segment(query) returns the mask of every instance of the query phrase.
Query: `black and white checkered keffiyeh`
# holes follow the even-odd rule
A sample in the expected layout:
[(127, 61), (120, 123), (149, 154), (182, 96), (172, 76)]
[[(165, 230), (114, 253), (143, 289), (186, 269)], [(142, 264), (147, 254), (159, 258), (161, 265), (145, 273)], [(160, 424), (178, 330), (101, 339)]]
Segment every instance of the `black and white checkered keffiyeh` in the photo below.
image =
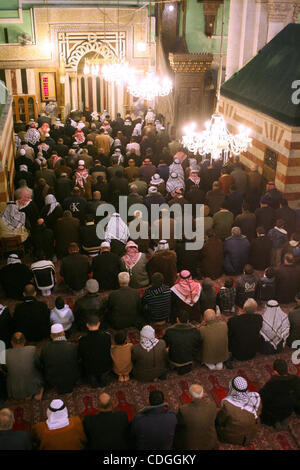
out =
[(4, 223), (10, 230), (14, 231), (18, 229), (20, 227), (25, 225), (26, 214), (24, 212), (20, 212), (15, 202), (8, 202), (6, 208), (1, 214), (2, 219)]
[(258, 417), (257, 413), (260, 403), (260, 395), (256, 392), (248, 392), (248, 385), (247, 380), (240, 376), (237, 376), (229, 382), (229, 392), (226, 398), (224, 398), (222, 402), (227, 401), (236, 406), (253, 414), (256, 420)]
[(289, 335), (290, 325), (287, 314), (284, 313), (276, 300), (268, 300), (267, 307), (263, 315), (263, 322), (262, 327), (260, 331), (261, 336), (267, 341), (271, 343), (274, 348), (276, 349), (279, 343), (283, 340), (283, 346), (285, 346), (285, 343)]

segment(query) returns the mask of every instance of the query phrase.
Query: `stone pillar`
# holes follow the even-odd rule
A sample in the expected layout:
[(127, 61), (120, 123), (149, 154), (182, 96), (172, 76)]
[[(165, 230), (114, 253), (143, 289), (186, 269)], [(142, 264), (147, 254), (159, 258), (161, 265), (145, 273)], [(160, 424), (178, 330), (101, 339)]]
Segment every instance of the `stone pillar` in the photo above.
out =
[(229, 79), (239, 68), (239, 56), (241, 36), (242, 27), (241, 20), (241, 4), (240, 0), (231, 0), (230, 5), (229, 21), (228, 30), (228, 41), (226, 63), (226, 71), (225, 80)]
[(256, 55), (259, 50), (265, 45), (267, 41), (268, 22), (267, 15), (268, 17), (267, 8), (267, 0), (256, 0), (255, 16), (254, 25), (254, 29), (252, 49), (252, 56)]
[(65, 102), (65, 108), (66, 114), (68, 114), (71, 108), (70, 95), (70, 78), (69, 73), (66, 73), (65, 76), (65, 82), (64, 86), (65, 94), (65, 99), (64, 104)]
[(175, 72), (174, 89), (175, 94), (174, 101), (174, 123), (178, 135), (182, 135), (182, 128), (187, 122), (196, 121), (201, 127), (209, 116), (211, 110), (207, 110), (205, 104), (204, 75), (207, 70), (211, 68), (213, 58), (212, 54), (204, 54), (169, 54), (169, 59), (172, 70)]
[(78, 109), (78, 97), (77, 80), (76, 73), (72, 73), (71, 75), (70, 73), (71, 81), (71, 109)]

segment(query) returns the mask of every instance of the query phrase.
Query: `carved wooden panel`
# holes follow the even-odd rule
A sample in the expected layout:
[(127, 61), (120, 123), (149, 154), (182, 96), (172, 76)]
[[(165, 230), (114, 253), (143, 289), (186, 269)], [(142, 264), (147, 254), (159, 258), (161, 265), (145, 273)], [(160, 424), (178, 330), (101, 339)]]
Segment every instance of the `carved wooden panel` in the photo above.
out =
[(203, 3), (203, 7), (205, 20), (205, 34), (209, 37), (211, 37), (214, 33), (214, 29), (215, 21), (217, 16), (218, 10), (220, 6), (223, 2), (223, 0), (197, 0), (198, 2)]

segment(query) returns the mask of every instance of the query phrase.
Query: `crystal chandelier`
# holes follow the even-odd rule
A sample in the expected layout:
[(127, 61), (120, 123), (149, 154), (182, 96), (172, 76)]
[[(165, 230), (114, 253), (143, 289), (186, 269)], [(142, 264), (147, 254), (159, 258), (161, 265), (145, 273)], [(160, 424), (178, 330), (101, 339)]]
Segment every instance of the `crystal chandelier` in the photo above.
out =
[(88, 75), (91, 74), (95, 76), (99, 74), (100, 68), (100, 60), (96, 59), (92, 59), (90, 60), (86, 60), (85, 63), (83, 71), (84, 75)]
[(166, 77), (162, 78), (156, 75), (152, 72), (148, 72), (145, 77), (139, 79), (135, 78), (130, 81), (127, 89), (129, 93), (135, 97), (150, 101), (154, 100), (157, 96), (167, 96), (171, 92), (173, 87), (171, 81)]
[(135, 69), (129, 66), (128, 62), (118, 59), (115, 62), (103, 64), (101, 72), (103, 77), (105, 81), (111, 82), (116, 84), (121, 85), (128, 82), (133, 79), (135, 73)]
[(251, 130), (243, 126), (239, 126), (239, 133), (235, 135), (231, 134), (228, 130), (223, 115), (217, 112), (218, 113), (213, 114), (210, 121), (206, 123), (206, 129), (202, 132), (195, 132), (195, 123), (184, 129), (185, 134), (182, 138), (182, 142), (184, 147), (188, 148), (189, 151), (195, 154), (206, 155), (210, 154), (213, 160), (222, 158), (226, 161), (230, 154), (238, 155), (242, 152), (247, 150), (248, 146), (251, 145), (252, 140), (249, 136)]
[(184, 128), (184, 134), (182, 137), (182, 145), (195, 155), (198, 153), (203, 156), (210, 155), (212, 160), (218, 159), (222, 158), (225, 164), (230, 154), (237, 156), (242, 152), (246, 151), (252, 142), (252, 138), (248, 137), (251, 131), (243, 125), (239, 126), (239, 133), (235, 135), (231, 134), (227, 128), (224, 116), (218, 112), (218, 107), (220, 95), (223, 56), (222, 52), (224, 32), (224, 5), (223, 3), (222, 28), (220, 51), (220, 60), (218, 77), (217, 96), (216, 110), (209, 121), (205, 125), (206, 129), (201, 132), (196, 132), (196, 124), (194, 123)]

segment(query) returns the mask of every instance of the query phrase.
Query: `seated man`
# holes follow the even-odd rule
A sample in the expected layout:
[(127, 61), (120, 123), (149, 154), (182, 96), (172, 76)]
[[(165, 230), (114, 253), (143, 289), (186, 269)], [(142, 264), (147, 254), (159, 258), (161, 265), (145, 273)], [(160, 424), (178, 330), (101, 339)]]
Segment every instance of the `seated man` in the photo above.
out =
[(262, 402), (262, 410), (261, 419), (262, 423), (270, 426), (274, 426), (277, 430), (282, 430), (287, 429), (287, 418), (295, 411), (298, 415), (300, 412), (300, 378), (295, 375), (290, 375), (288, 372), (287, 362), (282, 359), (275, 359), (273, 366), (274, 374), (271, 378), (262, 388), (259, 392)]
[(82, 364), (85, 374), (90, 385), (94, 387), (105, 387), (108, 383), (108, 376), (112, 368), (112, 361), (110, 353), (111, 342), (111, 338), (109, 334), (99, 329), (100, 325), (100, 321), (99, 316), (91, 311), (87, 316), (86, 325), (88, 332), (86, 336), (80, 337), (78, 347), (78, 354)]
[(154, 329), (149, 325), (145, 325), (140, 332), (140, 342), (132, 347), (131, 352), (131, 357), (133, 366), (132, 375), (134, 379), (143, 382), (151, 382), (158, 378), (162, 380), (166, 379), (166, 358), (167, 360), (166, 344), (164, 340), (156, 338)]
[(293, 254), (288, 253), (284, 255), (283, 262), (279, 267), (275, 268), (275, 297), (277, 301), (281, 304), (286, 304), (294, 301), (295, 297), (298, 292), (300, 288), (300, 265), (295, 264)]
[(30, 437), (27, 431), (13, 431), (14, 419), (14, 413), (10, 409), (6, 408), (2, 408), (0, 411), (0, 450), (10, 451), (21, 450), (31, 450), (32, 446)]
[(99, 295), (99, 286), (98, 282), (94, 279), (89, 279), (86, 283), (85, 287), (86, 291), (85, 295), (76, 300), (73, 313), (75, 319), (75, 323), (77, 327), (80, 331), (86, 331), (86, 323), (88, 315), (91, 312), (95, 313), (99, 318), (104, 315), (107, 302), (107, 299), (104, 297)]
[(193, 325), (189, 323), (188, 317), (188, 313), (184, 311), (181, 311), (176, 319), (176, 323), (167, 329), (163, 338), (169, 350), (169, 360), (171, 367), (175, 368), (180, 375), (184, 374), (190, 371), (192, 367), (192, 362), (195, 354), (200, 347), (201, 343), (199, 332)]
[(177, 423), (174, 444), (175, 449), (182, 450), (215, 450), (218, 448), (217, 437), (215, 426), (215, 421), (218, 411), (215, 403), (204, 395), (204, 391), (202, 385), (194, 384), (190, 386), (189, 390), (192, 400), (190, 403), (180, 406), (177, 415)]
[(5, 296), (14, 299), (22, 300), (22, 296), (25, 286), (32, 281), (33, 276), (28, 266), (21, 262), (21, 260), (17, 254), (10, 254), (7, 260), (7, 265), (1, 268), (0, 273), (0, 283), (5, 293)]
[(77, 353), (77, 345), (66, 340), (63, 325), (59, 324), (54, 324), (51, 328), (51, 339), (53, 340), (41, 349), (40, 359), (46, 383), (49, 388), (55, 388), (59, 394), (64, 393), (71, 393), (79, 377), (79, 371)]
[(222, 400), (222, 407), (217, 416), (216, 421), (216, 428), (219, 440), (223, 442), (244, 446), (255, 438), (260, 422), (259, 418), (262, 409), (262, 405), (260, 395), (256, 392), (249, 392), (247, 380), (240, 376), (238, 376), (231, 380), (229, 394)]
[(31, 270), (33, 274), (36, 286), (41, 292), (43, 296), (51, 296), (51, 290), (55, 284), (55, 267), (52, 261), (46, 260), (44, 255), (41, 253), (40, 260), (31, 264)]
[(29, 284), (25, 286), (23, 296), (25, 297), (24, 301), (16, 306), (13, 317), (13, 325), (14, 331), (19, 331), (23, 333), (28, 342), (36, 342), (48, 338), (50, 326), (50, 310), (44, 302), (36, 300), (37, 293), (33, 284)]
[(111, 396), (106, 393), (100, 393), (98, 400), (98, 414), (85, 416), (83, 423), (84, 430), (87, 437), (87, 448), (91, 450), (124, 450), (128, 449), (128, 436), (129, 424), (127, 415), (125, 411), (114, 411)]
[(202, 342), (201, 349), (198, 359), (203, 363), (211, 370), (221, 370), (223, 367), (223, 362), (227, 361), (229, 357), (228, 344), (228, 330), (226, 321), (217, 320), (215, 311), (212, 309), (207, 309), (204, 313), (204, 318), (205, 324), (199, 328), (200, 337)]
[(90, 271), (89, 261), (88, 256), (80, 254), (78, 243), (72, 242), (69, 246), (69, 254), (67, 257), (63, 258), (60, 273), (64, 280), (65, 284), (73, 290), (74, 295), (81, 295), (86, 282), (88, 279), (88, 275)]
[(237, 304), (241, 309), (248, 298), (256, 298), (256, 296), (258, 281), (254, 273), (254, 270), (252, 266), (247, 263), (244, 268), (243, 274), (237, 279), (235, 287), (236, 287), (236, 306)]
[(267, 302), (275, 298), (275, 271), (272, 267), (268, 267), (264, 272), (263, 276), (259, 278), (257, 288), (257, 295), (256, 297), (259, 302)]
[(140, 411), (133, 419), (131, 425), (131, 432), (136, 444), (136, 449), (141, 450), (171, 450), (172, 448), (177, 420), (175, 412), (169, 409), (168, 404), (164, 402), (164, 394), (159, 390), (152, 390), (149, 395), (149, 400), (150, 406), (147, 406)]
[(289, 336), (287, 340), (287, 346), (292, 347), (293, 342), (297, 340), (300, 340), (300, 293), (299, 291), (295, 298), (296, 304), (296, 306), (289, 312), (288, 317), (290, 325), (290, 329)]
[(51, 402), (47, 410), (47, 420), (33, 425), (32, 432), (33, 441), (38, 445), (38, 450), (81, 450), (85, 448), (86, 438), (80, 417), (76, 416), (69, 418), (68, 414), (68, 410), (64, 402), (60, 399), (54, 399)]
[(254, 299), (248, 299), (243, 306), (243, 313), (239, 315), (230, 318), (227, 324), (228, 328), (228, 344), (229, 350), (232, 354), (233, 358), (242, 361), (253, 359), (259, 350), (261, 340), (260, 339), (260, 332), (263, 321), (262, 315), (256, 314), (257, 304)]
[(141, 323), (140, 315), (141, 311), (141, 301), (139, 291), (130, 287), (129, 288), (130, 276), (127, 272), (121, 272), (118, 277), (120, 288), (110, 293), (107, 306), (108, 310), (107, 319), (114, 329), (120, 329), (128, 328), (131, 326), (137, 326), (137, 324)]

